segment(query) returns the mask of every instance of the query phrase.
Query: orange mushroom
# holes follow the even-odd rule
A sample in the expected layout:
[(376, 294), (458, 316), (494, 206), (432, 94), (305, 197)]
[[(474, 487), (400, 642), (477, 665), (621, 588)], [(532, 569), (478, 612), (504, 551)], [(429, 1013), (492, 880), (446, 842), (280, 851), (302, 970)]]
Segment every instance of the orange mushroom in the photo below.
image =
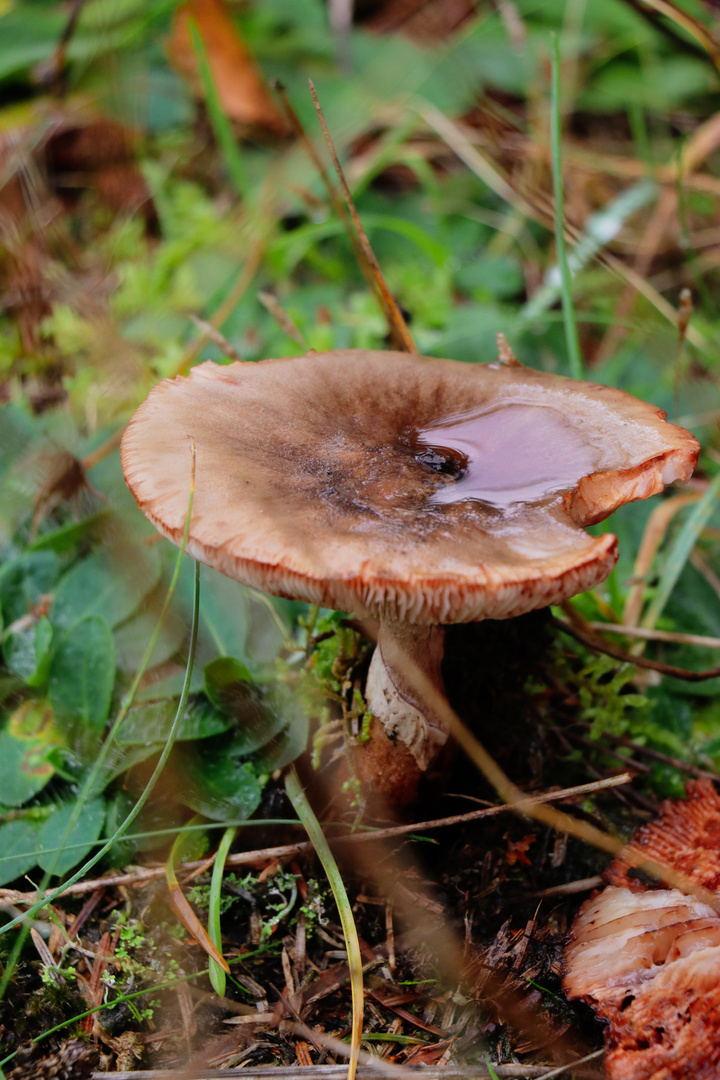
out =
[(648, 496), (692, 472), (700, 448), (691, 434), (665, 421), (665, 413), (617, 389), (543, 373), (519, 365), (502, 338), (499, 363), (473, 365), (391, 352), (345, 350), (251, 363), (201, 364), (186, 377), (160, 382), (131, 420), (121, 444), (124, 475), (142, 511), (164, 535), (179, 544), (183, 533), (191, 471), (190, 436), (197, 446), (196, 491), (187, 549), (193, 556), (251, 587), (379, 620), (378, 644), (368, 676), (367, 701), (378, 722), (358, 762), (361, 773), (393, 802), (414, 799), (419, 781), (449, 738), (445, 725), (413, 687), (411, 660), (442, 690), (443, 625), (489, 618), (503, 619), (560, 601), (601, 582), (616, 564), (616, 537), (587, 535), (583, 527), (601, 520), (623, 503)]
[(676, 889), (652, 888), (632, 868), (640, 858), (682, 872), (688, 881), (720, 896), (720, 799), (711, 782), (701, 780), (688, 786), (689, 799), (664, 802), (660, 819), (640, 829), (622, 856), (613, 862), (604, 875), (610, 886), (584, 903), (574, 922), (564, 960), (564, 990), (570, 998), (583, 998), (609, 1025), (606, 1031), (606, 1069), (609, 1080), (714, 1080), (720, 1073), (720, 917), (714, 907)]

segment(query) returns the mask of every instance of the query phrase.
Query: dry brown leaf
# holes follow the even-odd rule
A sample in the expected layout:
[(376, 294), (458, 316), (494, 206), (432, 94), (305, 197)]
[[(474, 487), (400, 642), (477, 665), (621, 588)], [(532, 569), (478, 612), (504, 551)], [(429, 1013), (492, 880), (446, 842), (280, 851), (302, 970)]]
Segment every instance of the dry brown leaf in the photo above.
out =
[(197, 62), (190, 35), (189, 22), (193, 20), (202, 39), (222, 108), (229, 118), (244, 126), (263, 129), (278, 135), (289, 135), (287, 123), (272, 99), (261, 72), (222, 0), (189, 0), (177, 9), (168, 46), (168, 53), (171, 63), (190, 81), (197, 96), (202, 97), (203, 93)]
[(185, 928), (195, 939), (207, 954), (211, 957), (228, 973), (230, 972), (229, 965), (210, 938), (202, 924), (195, 913), (176, 880), (172, 880), (168, 874), (169, 899), (171, 907), (178, 919)]

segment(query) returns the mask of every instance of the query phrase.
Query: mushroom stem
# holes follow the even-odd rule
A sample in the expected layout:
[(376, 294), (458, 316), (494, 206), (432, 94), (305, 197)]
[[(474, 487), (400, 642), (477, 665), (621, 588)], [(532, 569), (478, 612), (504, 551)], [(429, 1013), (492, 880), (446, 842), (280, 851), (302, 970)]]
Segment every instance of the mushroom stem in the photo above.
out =
[(420, 773), (424, 773), (446, 743), (449, 732), (444, 722), (422, 698), (416, 688), (413, 671), (419, 669), (444, 696), (445, 691), (440, 667), (444, 650), (444, 628), (438, 625), (418, 626), (399, 622), (381, 621), (376, 649), (369, 670), (366, 689), (367, 704), (374, 715), (381, 723), (387, 740), (396, 745), (399, 752), (409, 751)]

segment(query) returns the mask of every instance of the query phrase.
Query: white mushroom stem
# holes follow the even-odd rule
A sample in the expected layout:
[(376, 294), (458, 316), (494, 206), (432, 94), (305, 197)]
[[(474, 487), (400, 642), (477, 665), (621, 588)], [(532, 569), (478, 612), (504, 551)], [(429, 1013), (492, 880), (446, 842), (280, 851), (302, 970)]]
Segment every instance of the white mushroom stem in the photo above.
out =
[(372, 713), (382, 724), (388, 738), (404, 745), (412, 755), (421, 771), (425, 772), (446, 743), (449, 733), (447, 726), (418, 691), (417, 670), (444, 696), (445, 690), (441, 672), (441, 665), (444, 649), (444, 628), (438, 625), (418, 626), (398, 622), (382, 621), (376, 647), (369, 669), (366, 690), (366, 701)]

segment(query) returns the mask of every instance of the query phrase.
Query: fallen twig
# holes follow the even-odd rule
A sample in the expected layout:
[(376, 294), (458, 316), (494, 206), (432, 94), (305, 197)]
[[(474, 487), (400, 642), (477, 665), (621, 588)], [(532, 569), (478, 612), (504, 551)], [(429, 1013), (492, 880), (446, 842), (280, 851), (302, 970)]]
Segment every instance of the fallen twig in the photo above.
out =
[(659, 641), (708, 648), (720, 649), (720, 638), (701, 635), (639, 627), (628, 625), (592, 621), (587, 623), (590, 628), (596, 631), (641, 639), (651, 641)]
[(606, 642), (596, 634), (586, 632), (566, 621), (554, 617), (550, 621), (562, 631), (593, 650), (600, 652), (620, 661), (643, 668), (657, 671), (663, 674), (689, 682), (699, 682), (720, 677), (720, 667), (709, 669), (699, 672), (695, 672), (679, 667), (633, 654), (619, 647)]
[[(617, 775), (581, 785), (535, 795), (511, 804), (503, 804), (448, 817), (341, 836), (328, 837), (330, 843), (353, 843), (386, 839), (491, 817), (507, 811), (521, 809), (524, 803), (530, 805), (573, 798), (630, 783), (633, 775), (625, 772)], [(123, 874), (115, 874), (92, 880), (77, 882), (64, 891), (63, 895), (77, 895), (108, 887), (134, 885), (164, 876), (165, 865), (154, 867), (146, 867)], [(309, 841), (230, 854), (225, 862), (227, 866), (248, 865), (268, 860), (286, 858), (294, 855), (310, 853), (313, 849)], [(23, 893), (10, 889), (0, 889), (0, 902), (31, 903), (36, 902), (36, 893)], [(178, 870), (184, 873), (201, 867), (209, 868), (209, 859), (179, 865)]]
[[(498, 1077), (533, 1080), (549, 1080), (577, 1070), (577, 1065), (587, 1063), (600, 1057), (605, 1051), (599, 1050), (573, 1063), (561, 1066), (547, 1065), (499, 1064), (492, 1063), (467, 1066), (397, 1066), (377, 1058), (359, 1067), (358, 1080), (368, 1077), (399, 1076), (406, 1078), (419, 1076), (426, 1080), (484, 1080), (494, 1074)], [(184, 1069), (166, 1069), (147, 1071), (115, 1072), (94, 1072), (90, 1080), (230, 1080), (241, 1075), (249, 1080), (307, 1080), (308, 1067), (291, 1065), (282, 1067), (265, 1066), (236, 1069), (206, 1069), (199, 1071)], [(343, 1065), (314, 1065), (311, 1075), (318, 1080), (340, 1080), (346, 1076), (347, 1068)], [(590, 1075), (598, 1076), (594, 1070)]]

